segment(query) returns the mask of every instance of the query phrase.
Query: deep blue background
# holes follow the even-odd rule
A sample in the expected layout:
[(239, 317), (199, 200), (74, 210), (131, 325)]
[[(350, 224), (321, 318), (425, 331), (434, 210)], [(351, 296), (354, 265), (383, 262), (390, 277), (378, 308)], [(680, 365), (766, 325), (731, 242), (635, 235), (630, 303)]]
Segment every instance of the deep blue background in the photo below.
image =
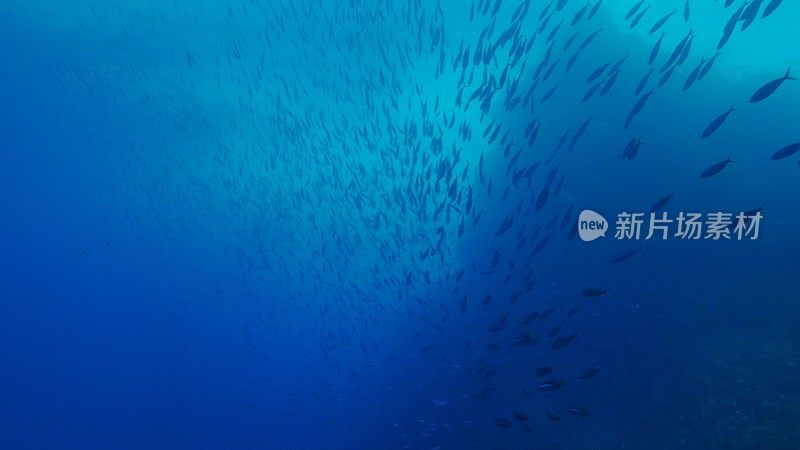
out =
[[(461, 40), (472, 47), (490, 18), (470, 20), (466, 2), (421, 2), (406, 21), (407, 2), (360, 2), (150, 1), (79, 2), (0, 1), (0, 396), (0, 448), (796, 448), (800, 443), (800, 318), (798, 158), (772, 162), (769, 155), (800, 138), (800, 82), (788, 81), (764, 103), (748, 104), (752, 92), (793, 65), (800, 75), (800, 47), (795, 28), (800, 6), (786, 0), (773, 15), (732, 36), (708, 76), (684, 93), (682, 83), (700, 58), (713, 56), (722, 27), (741, 1), (725, 9), (722, 1), (693, 0), (691, 20), (671, 17), (657, 69), (689, 28), (697, 34), (691, 54), (669, 83), (655, 92), (628, 132), (621, 129), (657, 34), (646, 34), (653, 21), (684, 3), (655, 3), (635, 30), (622, 18), (635, 1), (606, 0), (593, 21), (566, 28), (582, 2), (568, 2), (527, 57), (527, 75), (539, 64), (550, 28), (563, 21), (556, 49), (574, 32), (602, 31), (568, 74), (560, 66), (534, 97), (559, 83), (557, 94), (534, 112), (502, 109), (502, 92), (482, 122), (475, 101), (468, 111), (454, 107), (459, 73), (450, 70)], [(556, 167), (565, 187), (539, 215), (526, 208), (516, 219), (531, 232), (567, 210), (591, 208), (611, 217), (623, 210), (647, 211), (654, 200), (674, 192), (666, 211), (743, 211), (765, 205), (759, 241), (648, 241), (631, 261), (610, 265), (608, 258), (639, 243), (568, 241), (563, 229), (533, 261), (538, 287), (519, 305), (507, 304), (512, 288), (502, 283), (518, 229), (493, 237), (501, 220), (540, 192), (548, 173)], [(462, 147), (458, 189), (474, 188), (483, 219), (458, 239), (455, 220), (433, 219), (434, 200), (425, 214), (396, 200), (434, 184), (439, 159), (426, 135), (409, 142), (393, 141), (391, 133), (413, 122), (422, 134), (423, 107), (430, 122), (457, 114), (454, 128), (442, 130), (444, 155)], [(521, 157), (525, 164), (548, 158), (562, 134), (593, 118), (577, 148), (538, 168), (531, 190), (517, 190), (502, 202), (507, 162), (499, 144), (481, 137), (490, 120), (519, 135), (535, 115), (543, 124), (538, 143)], [(495, 336), (485, 328), (506, 313), (515, 326), (526, 311), (556, 308), (555, 318), (532, 325), (541, 342), (528, 349), (509, 348), (517, 327)], [(610, 94), (581, 104), (591, 70), (629, 55)], [(532, 370), (550, 363), (569, 381), (562, 393), (536, 393)], [(580, 339), (556, 353), (543, 335), (558, 322)], [(529, 415), (532, 432), (494, 427), (493, 420), (519, 409)], [(430, 51), (433, 23), (445, 28), (445, 74), (433, 77), (440, 50)], [(706, 124), (733, 104), (738, 108), (711, 139), (698, 139)], [(437, 241), (439, 225), (447, 227), (444, 254), (421, 261), (422, 252)], [(494, 39), (505, 28), (518, 4), (507, 0), (498, 13)], [(706, 167), (729, 156), (735, 161), (718, 176), (705, 180), (698, 176)], [(500, 276), (481, 276), (495, 247), (503, 250)], [(634, 135), (644, 142), (635, 161), (620, 160), (623, 146)], [(532, 34), (545, 2), (533, 1), (523, 34)], [(481, 154), (494, 191), (488, 197), (475, 172)], [(609, 289), (609, 296), (589, 300), (578, 293), (589, 286)], [(509, 51), (504, 47), (488, 70), (498, 78)], [(594, 379), (575, 383), (576, 375), (590, 366), (603, 369)], [(585, 420), (570, 416), (565, 409), (577, 405), (593, 411)], [(474, 138), (467, 143), (456, 136), (461, 124), (470, 124)], [(462, 267), (468, 272), (455, 294), (453, 276)], [(420, 162), (430, 158), (431, 173), (411, 156), (418, 141)], [(488, 384), (498, 389), (483, 400), (474, 395)], [(458, 308), (465, 291), (471, 300), (465, 315)], [(492, 305), (479, 304), (487, 290), (496, 293)], [(483, 381), (487, 366), (498, 369), (492, 382)], [(547, 411), (561, 411), (561, 422), (547, 421)], [(584, 308), (575, 318), (564, 318), (569, 307)], [(524, 76), (518, 91), (526, 92), (532, 77)], [(528, 270), (520, 256), (516, 272)]]

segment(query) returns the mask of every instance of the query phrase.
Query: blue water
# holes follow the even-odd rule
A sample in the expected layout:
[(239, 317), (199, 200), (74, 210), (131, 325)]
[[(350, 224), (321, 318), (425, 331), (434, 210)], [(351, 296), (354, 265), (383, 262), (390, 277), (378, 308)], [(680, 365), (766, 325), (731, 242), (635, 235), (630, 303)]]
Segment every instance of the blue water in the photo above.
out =
[[(762, 102), (749, 102), (757, 89), (789, 72), (800, 77), (799, 4), (788, 0), (759, 2), (692, 0), (686, 18), (683, 0), (647, 1), (625, 19), (638, 0), (606, 0), (600, 4), (575, 0), (532, 1), (477, 1), (86, 1), (0, 0), (0, 448), (539, 449), (800, 449), (800, 242), (798, 238), (800, 153), (772, 160), (776, 151), (800, 140), (800, 81), (786, 80)], [(668, 214), (759, 211), (763, 215), (757, 240), (614, 239), (617, 213), (648, 212), (657, 199), (673, 194), (662, 210)], [(579, 211), (596, 210), (610, 222), (606, 237), (587, 243), (575, 236)], [(693, 70), (715, 56), (724, 28), (736, 11), (731, 35), (704, 76), (683, 90)], [(701, 140), (703, 129), (732, 105), (736, 108), (714, 134)], [(625, 119), (643, 94), (653, 92), (626, 130)], [(699, 177), (709, 166), (729, 158), (734, 161), (713, 177)], [(620, 157), (634, 137), (642, 142), (632, 161)], [(548, 380), (564, 381), (564, 387), (549, 392), (536, 387)], [(619, 252), (642, 249), (616, 265), (608, 261)], [(652, 66), (651, 78), (639, 95), (634, 88)], [(647, 60), (664, 31), (661, 49), (652, 65)], [(598, 32), (566, 70), (579, 45)], [(528, 140), (531, 122), (540, 127), (533, 145)], [(661, 28), (649, 33), (657, 20), (675, 10)], [(553, 348), (555, 340), (574, 335), (568, 346)], [(586, 83), (590, 74), (605, 64), (597, 80)], [(589, 288), (606, 292), (594, 297), (581, 294)], [(506, 315), (505, 329), (489, 331)]]

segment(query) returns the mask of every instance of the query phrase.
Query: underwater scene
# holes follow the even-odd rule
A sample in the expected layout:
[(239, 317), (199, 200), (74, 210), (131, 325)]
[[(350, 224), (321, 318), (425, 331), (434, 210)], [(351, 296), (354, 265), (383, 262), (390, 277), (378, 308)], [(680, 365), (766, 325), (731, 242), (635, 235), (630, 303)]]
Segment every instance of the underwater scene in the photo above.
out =
[(786, 0), (0, 0), (0, 449), (800, 449), (800, 1)]

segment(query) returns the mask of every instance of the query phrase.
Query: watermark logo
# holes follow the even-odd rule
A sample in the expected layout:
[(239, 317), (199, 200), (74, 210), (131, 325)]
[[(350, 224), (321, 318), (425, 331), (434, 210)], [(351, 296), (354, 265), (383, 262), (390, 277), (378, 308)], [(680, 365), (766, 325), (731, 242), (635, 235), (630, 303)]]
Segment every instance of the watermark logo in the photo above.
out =
[(604, 237), (608, 227), (608, 223), (604, 217), (595, 211), (589, 210), (584, 210), (579, 214), (578, 225), (578, 234), (581, 239), (586, 242), (592, 241), (601, 237)]
[[(684, 240), (757, 240), (759, 236), (760, 224), (762, 218), (761, 209), (736, 214), (729, 212), (713, 212), (705, 214), (696, 212), (687, 213), (681, 212), (672, 216), (665, 212), (657, 213), (624, 212), (617, 214), (613, 239), (622, 240), (648, 240), (653, 239), (666, 240), (672, 238)], [(582, 240), (588, 242), (605, 236), (609, 223), (599, 214), (591, 210), (582, 210), (578, 220), (578, 234)]]

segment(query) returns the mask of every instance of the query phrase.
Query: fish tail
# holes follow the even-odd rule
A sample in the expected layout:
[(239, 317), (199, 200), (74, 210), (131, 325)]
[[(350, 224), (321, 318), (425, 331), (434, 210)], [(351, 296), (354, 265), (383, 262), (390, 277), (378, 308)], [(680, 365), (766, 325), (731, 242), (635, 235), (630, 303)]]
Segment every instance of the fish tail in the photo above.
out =
[(797, 78), (792, 77), (791, 74), (791, 65), (787, 70), (785, 75), (784, 78), (788, 80), (797, 80)]

